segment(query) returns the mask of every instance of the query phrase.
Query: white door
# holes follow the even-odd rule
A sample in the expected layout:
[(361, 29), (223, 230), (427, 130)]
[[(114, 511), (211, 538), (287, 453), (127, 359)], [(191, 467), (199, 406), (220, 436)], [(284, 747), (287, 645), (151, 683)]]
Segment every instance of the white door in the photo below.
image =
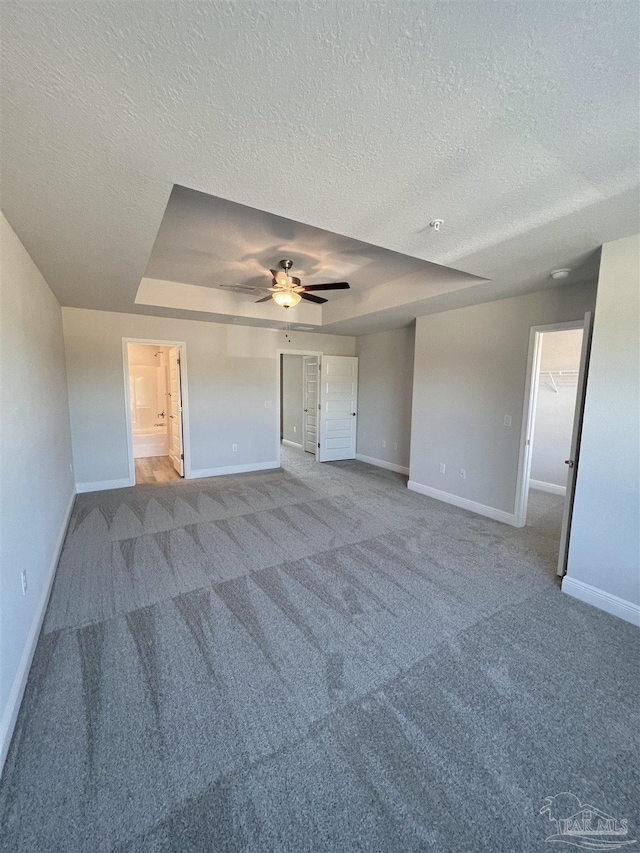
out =
[(570, 532), (574, 500), (577, 471), (579, 462), (580, 444), (584, 407), (593, 322), (592, 312), (586, 312), (584, 320), (584, 329), (577, 386), (576, 402), (571, 443), (570, 455), (566, 462), (568, 469), (565, 503), (563, 513), (559, 556), (557, 570), (557, 574), (562, 576), (566, 574)]
[(319, 373), (320, 381), (320, 414), (319, 461), (323, 462), (355, 458), (356, 448), (358, 359), (354, 357), (322, 356)]
[(304, 399), (303, 424), (303, 444), (305, 451), (316, 454), (317, 446), (318, 400), (318, 356), (304, 356), (303, 361), (303, 377)]
[(178, 347), (170, 347), (169, 352), (169, 397), (170, 401), (169, 412), (169, 453), (173, 466), (180, 476), (184, 476), (183, 433), (182, 416), (182, 404), (180, 358), (180, 353)]

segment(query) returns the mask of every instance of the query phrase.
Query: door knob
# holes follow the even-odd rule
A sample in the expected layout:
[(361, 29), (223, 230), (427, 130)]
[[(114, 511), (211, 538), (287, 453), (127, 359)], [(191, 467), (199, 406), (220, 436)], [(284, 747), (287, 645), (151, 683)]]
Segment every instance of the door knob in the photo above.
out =
[(351, 416), (356, 416), (356, 413), (354, 412), (350, 413), (353, 415)]
[(307, 414), (308, 410), (306, 407), (304, 410), (305, 414), (306, 412)]
[(570, 460), (565, 460), (565, 464), (566, 464), (571, 468), (573, 468), (575, 463), (574, 464), (574, 460), (568, 459)]

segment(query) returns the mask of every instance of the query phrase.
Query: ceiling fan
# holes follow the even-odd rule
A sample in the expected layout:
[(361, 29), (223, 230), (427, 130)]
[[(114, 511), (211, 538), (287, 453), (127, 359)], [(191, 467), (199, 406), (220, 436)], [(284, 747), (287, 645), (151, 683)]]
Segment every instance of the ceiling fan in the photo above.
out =
[(256, 301), (257, 303), (265, 302), (272, 298), (278, 305), (287, 308), (297, 305), (301, 299), (319, 304), (326, 303), (327, 299), (313, 295), (310, 291), (318, 291), (341, 290), (351, 288), (347, 282), (330, 283), (302, 286), (299, 278), (289, 275), (289, 271), (294, 264), (291, 260), (286, 259), (279, 262), (280, 270), (270, 270), (272, 277), (272, 286), (267, 288), (271, 294)]

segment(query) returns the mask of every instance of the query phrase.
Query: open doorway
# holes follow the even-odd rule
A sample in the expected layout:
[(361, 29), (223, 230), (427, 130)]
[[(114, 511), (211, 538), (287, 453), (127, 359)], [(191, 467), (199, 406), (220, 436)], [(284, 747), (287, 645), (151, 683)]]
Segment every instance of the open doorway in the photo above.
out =
[(358, 369), (358, 358), (354, 356), (338, 356), (302, 351), (278, 351), (278, 380), (280, 424), (278, 435), (278, 448), (280, 457), (283, 444), (318, 462), (342, 461), (356, 458)]
[(534, 420), (531, 436), (531, 463), (528, 489), (560, 496), (566, 496), (567, 468), (566, 461), (570, 455), (572, 430), (574, 421), (583, 333), (581, 328), (545, 332), (541, 334), (541, 346), (539, 372), (535, 403)]
[(169, 342), (124, 341), (125, 366), (130, 478), (132, 484), (156, 483), (166, 483), (178, 480), (185, 476), (185, 454), (183, 356), (183, 345)]
[(297, 353), (280, 353), (280, 438), (281, 444), (309, 454), (315, 458), (317, 454), (318, 438), (318, 374), (319, 354)]
[(585, 320), (532, 328), (529, 359), (529, 388), (523, 422), (523, 446), (516, 512), (518, 526), (535, 526), (546, 536), (556, 538), (558, 543), (557, 574), (564, 575), (566, 568), (576, 473), (578, 463), (591, 334), (592, 316), (587, 312)]

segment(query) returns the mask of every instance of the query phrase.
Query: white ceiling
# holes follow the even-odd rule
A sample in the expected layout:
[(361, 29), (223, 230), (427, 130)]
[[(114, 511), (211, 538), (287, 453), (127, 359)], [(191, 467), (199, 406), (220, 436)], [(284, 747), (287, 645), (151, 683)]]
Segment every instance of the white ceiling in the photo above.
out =
[[(593, 254), (600, 244), (638, 231), (639, 4), (632, 2), (405, 2), (238, 2), (109, 3), (2, 3), (2, 209), (63, 305), (228, 320), (230, 311), (198, 310), (191, 290), (177, 308), (136, 304), (135, 300), (174, 184), (480, 277), (484, 281), (425, 298), (395, 305), (376, 287), (333, 297), (322, 315), (323, 331), (359, 333), (406, 323), (412, 315), (553, 285), (548, 272), (564, 265), (576, 270), (567, 283), (594, 276)], [(435, 216), (446, 220), (438, 235), (428, 225)], [(232, 294), (240, 309), (248, 297)], [(313, 251), (296, 245), (300, 258)], [(279, 324), (270, 318), (246, 322)]]

